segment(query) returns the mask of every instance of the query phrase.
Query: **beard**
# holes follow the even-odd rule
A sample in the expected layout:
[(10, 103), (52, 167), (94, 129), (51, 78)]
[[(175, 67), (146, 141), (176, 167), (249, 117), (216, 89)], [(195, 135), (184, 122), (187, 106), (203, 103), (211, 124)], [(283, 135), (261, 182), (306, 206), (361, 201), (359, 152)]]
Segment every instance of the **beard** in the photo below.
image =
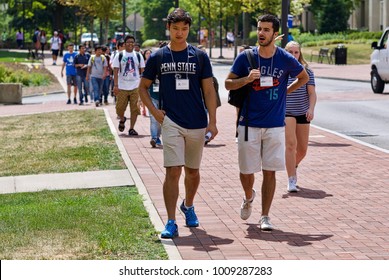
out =
[(258, 44), (263, 47), (266, 47), (272, 44), (273, 42), (273, 40), (271, 39), (266, 39), (264, 40), (258, 40)]

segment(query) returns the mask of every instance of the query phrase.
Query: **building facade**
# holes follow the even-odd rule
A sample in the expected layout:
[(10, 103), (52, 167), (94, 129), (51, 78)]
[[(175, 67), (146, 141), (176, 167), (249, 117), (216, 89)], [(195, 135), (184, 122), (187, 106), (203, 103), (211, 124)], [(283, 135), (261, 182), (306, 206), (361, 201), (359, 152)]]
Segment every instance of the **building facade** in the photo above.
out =
[[(349, 21), (349, 25), (350, 29), (362, 30), (373, 31), (381, 31), (385, 29), (389, 24), (389, 0), (361, 0), (359, 5), (355, 9), (351, 15)], [(304, 31), (314, 32), (316, 28), (312, 13), (308, 11), (308, 7), (306, 7), (305, 10), (301, 16), (301, 21)]]

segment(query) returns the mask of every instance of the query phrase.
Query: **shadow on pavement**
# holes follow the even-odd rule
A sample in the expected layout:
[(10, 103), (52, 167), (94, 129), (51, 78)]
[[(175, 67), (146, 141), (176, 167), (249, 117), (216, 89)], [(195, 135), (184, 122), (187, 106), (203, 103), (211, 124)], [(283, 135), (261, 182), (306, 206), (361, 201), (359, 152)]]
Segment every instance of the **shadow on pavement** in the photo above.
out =
[(258, 226), (258, 224), (248, 224), (249, 226), (247, 230), (248, 235), (245, 237), (249, 239), (254, 239), (272, 242), (286, 242), (288, 245), (293, 246), (301, 247), (302, 246), (307, 246), (312, 244), (312, 242), (316, 242), (324, 240), (332, 237), (334, 235), (328, 234), (302, 234), (291, 232), (286, 232), (279, 230), (273, 230), (268, 232), (262, 231)]
[(329, 197), (333, 197), (333, 195), (331, 194), (327, 194), (325, 191), (321, 190), (316, 190), (305, 188), (304, 188), (297, 186), (299, 191), (285, 194), (282, 195), (282, 198), (286, 198), (295, 197), (311, 199), (323, 199)]
[(190, 228), (191, 233), (189, 236), (185, 236), (178, 238), (174, 239), (176, 246), (189, 246), (193, 247), (193, 250), (198, 251), (204, 251), (208, 252), (217, 250), (221, 250), (216, 246), (221, 245), (232, 244), (235, 240), (227, 238), (222, 238), (212, 235), (208, 235), (204, 230), (197, 228)]

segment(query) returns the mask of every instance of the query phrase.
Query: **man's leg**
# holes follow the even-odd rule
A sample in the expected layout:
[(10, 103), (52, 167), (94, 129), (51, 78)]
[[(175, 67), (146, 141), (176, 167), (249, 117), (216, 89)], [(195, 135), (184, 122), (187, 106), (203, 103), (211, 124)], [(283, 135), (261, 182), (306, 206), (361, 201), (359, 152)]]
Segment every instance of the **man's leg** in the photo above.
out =
[(138, 105), (139, 99), (139, 94), (137, 89), (136, 89), (132, 91), (131, 90), (129, 99), (130, 103), (130, 114), (131, 118), (130, 123), (130, 130), (133, 129), (137, 120), (138, 115), (140, 114), (140, 110)]
[(197, 192), (200, 182), (200, 174), (199, 169), (194, 169), (186, 167), (185, 168), (185, 179), (184, 181), (186, 194), (185, 195), (185, 206), (189, 207), (193, 205), (194, 198)]
[(70, 100), (71, 96), (71, 84), (69, 83), (67, 83), (67, 92), (68, 100)]
[(85, 98), (85, 102), (88, 102), (88, 99), (89, 93), (91, 89), (90, 90), (90, 85), (89, 81), (86, 80), (86, 77), (82, 77), (82, 82), (84, 86), (84, 92)]
[(262, 193), (262, 216), (268, 216), (274, 195), (276, 186), (276, 173), (275, 171), (271, 171), (263, 170), (263, 174)]
[(82, 82), (83, 84), (82, 77), (78, 75), (76, 77), (76, 82), (79, 94), (79, 101), (81, 105), (84, 101), (82, 87)]
[(240, 173), (240, 179), (243, 189), (245, 193), (245, 199), (247, 200), (251, 200), (252, 197), (253, 199), (253, 188), (255, 180), (255, 178), (254, 174), (244, 174)]
[(124, 119), (125, 111), (129, 102), (129, 100), (128, 91), (120, 90), (119, 91), (116, 96), (117, 100), (116, 105), (116, 113), (117, 115), (120, 119), (120, 121), (124, 122)]
[(163, 192), (165, 205), (167, 212), (168, 216), (168, 220), (176, 220), (176, 206), (178, 198), (179, 192), (179, 179), (182, 171), (182, 167), (178, 166), (174, 167), (167, 167), (166, 169), (166, 173), (165, 180), (163, 186)]
[(67, 98), (68, 96), (67, 104), (71, 104), (71, 98), (70, 100), (71, 96), (71, 76), (66, 75), (67, 91)]
[(77, 85), (76, 76), (72, 76), (72, 82), (74, 93), (74, 98), (76, 101), (77, 97), (77, 94), (78, 90)]

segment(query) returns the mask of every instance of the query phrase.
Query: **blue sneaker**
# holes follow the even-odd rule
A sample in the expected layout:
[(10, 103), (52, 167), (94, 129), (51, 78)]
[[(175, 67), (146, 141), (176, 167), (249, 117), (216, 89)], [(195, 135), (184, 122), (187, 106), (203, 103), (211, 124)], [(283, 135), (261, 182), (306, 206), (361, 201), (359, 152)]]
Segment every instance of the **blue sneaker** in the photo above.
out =
[(171, 239), (178, 236), (178, 227), (175, 222), (175, 220), (168, 220), (168, 221), (165, 227), (165, 230), (161, 232), (161, 238), (167, 239)]
[(161, 138), (157, 138), (156, 141), (156, 145), (162, 145), (162, 143), (160, 139)]
[(199, 226), (199, 222), (194, 210), (194, 206), (192, 206), (188, 208), (184, 205), (184, 201), (183, 201), (180, 207), (181, 211), (185, 214), (186, 220), (186, 225), (189, 227), (197, 227)]

